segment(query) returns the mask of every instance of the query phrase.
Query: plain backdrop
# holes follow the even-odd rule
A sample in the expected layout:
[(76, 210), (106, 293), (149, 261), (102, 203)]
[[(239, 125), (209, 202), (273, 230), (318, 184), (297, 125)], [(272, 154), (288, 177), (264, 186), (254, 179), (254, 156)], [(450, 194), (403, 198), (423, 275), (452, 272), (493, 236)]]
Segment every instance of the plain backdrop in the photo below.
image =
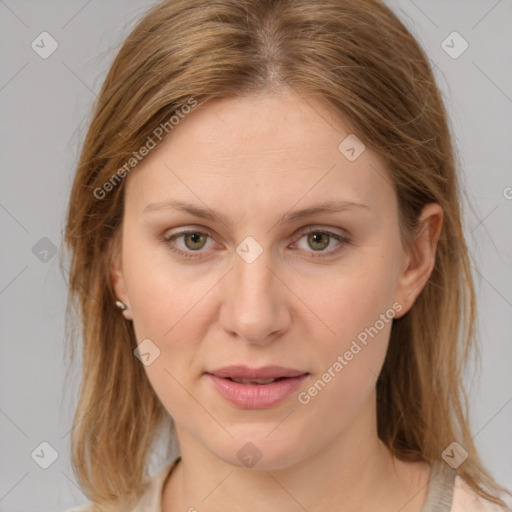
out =
[[(70, 464), (70, 431), (79, 375), (65, 391), (64, 324), (66, 285), (56, 253), (61, 245), (67, 198), (78, 154), (88, 124), (90, 109), (118, 46), (136, 20), (153, 3), (148, 0), (105, 1), (95, 0), (0, 0), (0, 146), (1, 150), (0, 223), (2, 237), (0, 275), (1, 354), (0, 393), (0, 512), (60, 511), (88, 501), (77, 485)], [(482, 352), (481, 372), (471, 370), (466, 376), (474, 439), (485, 463), (499, 482), (512, 489), (512, 253), (512, 37), (511, 32), (512, 4), (511, 0), (393, 0), (390, 4), (428, 52), (448, 108), (457, 149), (461, 178), (469, 200), (464, 204), (466, 234), (473, 255), (479, 307), (478, 325)], [(39, 54), (51, 51), (53, 43), (59, 47), (45, 59)], [(157, 470), (164, 462), (155, 458), (152, 469)]]

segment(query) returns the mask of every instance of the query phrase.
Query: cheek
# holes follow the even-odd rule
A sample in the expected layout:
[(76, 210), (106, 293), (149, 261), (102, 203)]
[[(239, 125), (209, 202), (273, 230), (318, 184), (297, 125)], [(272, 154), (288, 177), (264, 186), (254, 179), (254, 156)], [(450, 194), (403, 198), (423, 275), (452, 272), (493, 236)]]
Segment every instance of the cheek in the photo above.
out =
[(197, 320), (201, 306), (198, 302), (205, 292), (201, 292), (202, 284), (184, 281), (182, 276), (154, 264), (150, 256), (144, 254), (142, 250), (134, 250), (130, 259), (126, 260), (126, 274), (129, 284), (130, 300), (133, 312), (133, 322), (137, 343), (149, 339), (156, 347), (158, 355), (151, 364), (143, 367), (153, 389), (166, 410), (174, 419), (182, 421), (193, 411), (194, 403), (187, 392), (191, 371), (195, 371), (197, 364), (195, 360), (202, 335)]
[[(396, 283), (396, 270), (392, 260), (391, 252), (384, 249), (370, 248), (359, 253), (355, 262), (348, 264), (339, 272), (331, 272), (325, 285), (314, 287), (308, 283), (301, 292), (301, 296), (307, 297), (307, 303), (313, 311), (318, 312), (318, 316), (328, 328), (325, 341), (327, 346), (332, 345), (333, 340), (340, 340), (341, 347), (378, 320), (381, 314), (385, 314), (393, 306)], [(394, 316), (393, 311), (389, 311), (388, 316)]]
[(204, 337), (204, 326), (208, 324), (205, 309), (205, 297), (216, 281), (213, 276), (193, 279), (193, 272), (183, 272), (179, 265), (173, 264), (161, 248), (129, 234), (124, 237), (123, 268), (133, 316), (133, 323), (137, 344), (148, 338), (156, 347), (154, 352), (159, 354), (150, 365), (144, 367), (150, 383), (167, 410), (172, 414), (178, 414), (180, 410), (187, 410), (190, 406), (190, 397), (184, 390), (191, 377), (190, 372), (198, 371), (197, 356), (201, 341)]
[(339, 429), (341, 425), (349, 425), (365, 405), (369, 396), (375, 389), (377, 379), (385, 359), (393, 319), (398, 310), (393, 309), (393, 303), (386, 299), (388, 294), (383, 282), (381, 290), (376, 289), (377, 283), (369, 277), (354, 276), (354, 280), (344, 280), (337, 289), (333, 289), (328, 303), (324, 303), (320, 316), (335, 334), (329, 332), (316, 343), (317, 373), (299, 398), (299, 403), (318, 411), (328, 411), (334, 425)]
[(142, 236), (137, 237), (136, 233), (125, 238), (123, 258), (123, 268), (134, 319), (134, 326), (138, 338), (151, 338), (158, 342), (164, 339), (169, 339), (179, 333), (180, 337), (187, 337), (186, 329), (191, 325), (187, 316), (194, 308), (199, 306), (198, 302), (205, 293), (207, 284), (201, 279), (192, 279), (193, 273), (180, 271), (180, 266), (172, 263), (164, 248), (154, 241), (148, 241)]
[(322, 287), (301, 290), (302, 296), (308, 297), (308, 305), (319, 317), (327, 328), (321, 330), (324, 334), (315, 341), (315, 357), (318, 363), (320, 381), (316, 387), (320, 390), (326, 388), (332, 391), (325, 393), (318, 393), (318, 406), (323, 402), (327, 408), (331, 399), (345, 407), (355, 406), (372, 391), (386, 355), (393, 319), (401, 309), (399, 305), (394, 306), (395, 273), (392, 253), (384, 249), (378, 250), (374, 248), (360, 253), (357, 263), (348, 267), (342, 272), (332, 273), (327, 294)]

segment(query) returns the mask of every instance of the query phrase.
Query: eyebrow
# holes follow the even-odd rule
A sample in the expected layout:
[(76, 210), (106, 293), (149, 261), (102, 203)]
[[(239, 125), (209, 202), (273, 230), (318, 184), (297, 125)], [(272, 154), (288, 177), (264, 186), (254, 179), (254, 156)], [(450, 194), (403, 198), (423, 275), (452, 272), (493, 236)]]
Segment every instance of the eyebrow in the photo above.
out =
[[(353, 209), (371, 211), (371, 208), (367, 205), (360, 203), (348, 201), (327, 201), (311, 207), (299, 210), (285, 212), (278, 217), (275, 224), (282, 224), (286, 222), (292, 223), (317, 214), (329, 212), (339, 212)], [(197, 217), (213, 221), (219, 221), (231, 228), (231, 222), (222, 214), (211, 209), (200, 207), (196, 205), (176, 200), (166, 200), (164, 201), (150, 204), (145, 207), (142, 213), (160, 210), (172, 209), (185, 212)]]

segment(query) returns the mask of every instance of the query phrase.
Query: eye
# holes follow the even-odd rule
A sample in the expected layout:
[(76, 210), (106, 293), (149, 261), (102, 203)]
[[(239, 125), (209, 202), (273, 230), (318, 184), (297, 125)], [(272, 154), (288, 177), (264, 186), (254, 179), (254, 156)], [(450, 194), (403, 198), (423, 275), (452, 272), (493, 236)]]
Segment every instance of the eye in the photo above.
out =
[[(184, 231), (169, 235), (165, 235), (160, 239), (172, 250), (182, 256), (190, 258), (196, 258), (201, 257), (202, 250), (206, 245), (207, 239), (212, 237), (208, 232), (196, 229)], [(327, 230), (317, 229), (310, 229), (303, 233), (299, 240), (303, 238), (307, 238), (307, 243), (314, 250), (310, 252), (313, 258), (326, 257), (332, 256), (340, 251), (343, 247), (351, 242), (348, 236), (335, 233)], [(338, 241), (338, 246), (333, 250), (325, 251), (324, 249), (329, 246), (332, 239)], [(184, 248), (176, 245), (175, 241), (183, 237)]]
[[(350, 240), (347, 236), (335, 233), (327, 230), (317, 229), (312, 228), (304, 232), (299, 240), (306, 238), (307, 243), (313, 250), (312, 257), (316, 258), (329, 257), (337, 253), (346, 245), (350, 243)], [(328, 246), (333, 239), (339, 242), (337, 246), (334, 250), (325, 251), (324, 249)]]
[[(209, 233), (198, 230), (190, 230), (186, 231), (183, 231), (173, 235), (164, 235), (162, 239), (170, 249), (186, 257), (194, 258), (199, 256), (190, 253), (198, 252), (205, 246), (207, 237), (210, 237)], [(185, 250), (175, 247), (175, 244), (171, 243), (180, 238), (184, 237)]]

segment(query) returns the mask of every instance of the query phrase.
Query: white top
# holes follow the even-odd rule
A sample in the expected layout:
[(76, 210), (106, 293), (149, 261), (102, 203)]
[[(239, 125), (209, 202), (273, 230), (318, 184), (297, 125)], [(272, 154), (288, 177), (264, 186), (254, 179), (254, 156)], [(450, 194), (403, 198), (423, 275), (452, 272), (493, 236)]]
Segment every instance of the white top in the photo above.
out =
[[(454, 470), (444, 463), (434, 462), (431, 468), (431, 476), (428, 487), (426, 499), (421, 512), (512, 512), (512, 502), (507, 501), (508, 508), (503, 508), (488, 502), (476, 494)], [(168, 464), (147, 482), (146, 489), (134, 508), (130, 512), (161, 512), (163, 487), (167, 477), (180, 459), (179, 454)], [(97, 508), (90, 503), (83, 506), (70, 509), (64, 512), (97, 512)]]

